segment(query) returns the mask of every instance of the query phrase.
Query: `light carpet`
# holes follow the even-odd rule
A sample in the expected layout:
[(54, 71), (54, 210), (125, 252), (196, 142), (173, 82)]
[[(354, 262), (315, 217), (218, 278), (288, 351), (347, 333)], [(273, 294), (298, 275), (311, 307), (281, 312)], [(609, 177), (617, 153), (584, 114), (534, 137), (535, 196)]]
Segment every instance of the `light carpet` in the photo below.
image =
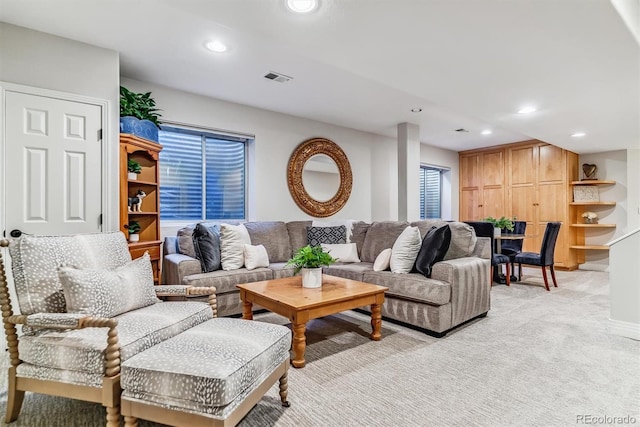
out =
[[(545, 292), (539, 270), (525, 269), (525, 280), (510, 287), (496, 285), (492, 290), (492, 308), (487, 317), (472, 322), (440, 339), (385, 321), (382, 328), (383, 339), (379, 342), (369, 340), (369, 319), (366, 315), (350, 311), (309, 322), (307, 332), (306, 368), (289, 370), (289, 408), (280, 407), (276, 384), (239, 426), (561, 426), (580, 425), (579, 416), (608, 417), (632, 417), (640, 424), (640, 342), (613, 335), (609, 331), (609, 289), (607, 273), (585, 271), (557, 272), (559, 287)], [(104, 426), (105, 410), (97, 404), (28, 393), (19, 418), (12, 426)], [(0, 412), (4, 417), (6, 402), (6, 374), (0, 380)], [(286, 324), (286, 319), (270, 313), (255, 316), (259, 321)], [(3, 372), (8, 362), (6, 354), (1, 361)], [(141, 421), (140, 426), (149, 427), (159, 425)]]

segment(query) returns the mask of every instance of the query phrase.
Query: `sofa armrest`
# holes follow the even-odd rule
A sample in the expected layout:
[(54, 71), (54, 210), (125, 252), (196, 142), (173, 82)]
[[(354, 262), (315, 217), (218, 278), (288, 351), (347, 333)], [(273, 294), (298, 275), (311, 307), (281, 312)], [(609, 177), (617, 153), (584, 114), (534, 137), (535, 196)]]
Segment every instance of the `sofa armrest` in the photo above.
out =
[(436, 263), (433, 267), (431, 278), (449, 283), (451, 287), (452, 327), (467, 320), (484, 313), (490, 309), (490, 291), (491, 287), (490, 274), (491, 269), (490, 260), (477, 257), (463, 257)]
[(186, 255), (174, 253), (175, 254), (168, 254), (163, 257), (162, 279), (162, 283), (173, 285), (182, 285), (185, 276), (202, 273), (201, 265), (199, 261)]
[(471, 256), (473, 256), (485, 259), (491, 259), (492, 248), (491, 247), (491, 238), (487, 237), (477, 237), (477, 241)]
[(37, 328), (62, 329), (79, 329), (83, 318), (91, 317), (89, 315), (78, 313), (36, 313), (26, 316), (25, 323), (26, 326)]
[(188, 297), (209, 296), (208, 302), (212, 309), (214, 317), (217, 317), (217, 308), (216, 287), (198, 287), (187, 285), (159, 285), (154, 287), (157, 297)]

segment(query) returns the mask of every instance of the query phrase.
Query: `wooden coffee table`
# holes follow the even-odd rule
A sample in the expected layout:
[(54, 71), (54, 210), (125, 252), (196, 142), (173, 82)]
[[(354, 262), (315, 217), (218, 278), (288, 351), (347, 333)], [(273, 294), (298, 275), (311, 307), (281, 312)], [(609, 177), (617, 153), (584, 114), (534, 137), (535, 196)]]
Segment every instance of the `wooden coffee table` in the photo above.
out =
[(243, 302), (243, 319), (253, 320), (252, 308), (253, 304), (259, 305), (273, 312), (286, 317), (292, 322), (293, 336), (293, 354), (292, 365), (297, 368), (305, 367), (305, 360), (304, 356), (306, 344), (305, 330), (306, 324), (309, 320), (368, 305), (371, 307), (371, 321), (372, 331), (370, 338), (377, 341), (381, 339), (381, 308), (384, 301), (384, 292), (389, 288), (323, 274), (323, 284), (321, 288), (302, 288), (300, 276), (236, 285), (240, 290), (240, 297)]

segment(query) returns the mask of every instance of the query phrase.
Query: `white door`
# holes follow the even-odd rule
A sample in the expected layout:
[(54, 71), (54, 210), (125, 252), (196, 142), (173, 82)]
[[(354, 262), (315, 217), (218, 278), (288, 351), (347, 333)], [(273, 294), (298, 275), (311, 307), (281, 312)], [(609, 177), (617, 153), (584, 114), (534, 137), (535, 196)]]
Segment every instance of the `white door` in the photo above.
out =
[(21, 93), (7, 91), (5, 98), (5, 143), (6, 151), (5, 172), (6, 194), (6, 237), (17, 237), (21, 232), (40, 235), (97, 232), (101, 230), (102, 197), (101, 192), (102, 161), (101, 136), (101, 106)]

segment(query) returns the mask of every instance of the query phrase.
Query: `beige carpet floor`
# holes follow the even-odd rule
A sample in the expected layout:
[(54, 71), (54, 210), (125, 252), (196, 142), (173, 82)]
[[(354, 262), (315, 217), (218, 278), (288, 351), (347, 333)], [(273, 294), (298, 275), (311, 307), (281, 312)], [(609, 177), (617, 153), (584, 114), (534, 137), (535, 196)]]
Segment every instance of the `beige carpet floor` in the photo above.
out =
[[(383, 339), (379, 343), (368, 340), (369, 326), (367, 316), (351, 311), (312, 321), (308, 326), (307, 367), (289, 370), (289, 396), (292, 406), (286, 409), (280, 406), (276, 387), (272, 388), (261, 402), (241, 422), (241, 426), (563, 426), (581, 425), (578, 417), (632, 417), (640, 425), (640, 342), (613, 335), (609, 332), (608, 273), (582, 271), (558, 272), (559, 287), (545, 292), (539, 271), (526, 269), (523, 282), (508, 287), (497, 285), (492, 290), (492, 308), (487, 317), (473, 322), (440, 339), (388, 322), (383, 322)], [(100, 405), (28, 393), (20, 417), (12, 426), (104, 426), (104, 410)], [(0, 413), (4, 415), (6, 403), (6, 375), (0, 381)], [(269, 312), (256, 317), (262, 321), (285, 324), (287, 320)], [(6, 355), (0, 361), (4, 372), (8, 361)], [(149, 427), (158, 425), (141, 421), (141, 426)]]

